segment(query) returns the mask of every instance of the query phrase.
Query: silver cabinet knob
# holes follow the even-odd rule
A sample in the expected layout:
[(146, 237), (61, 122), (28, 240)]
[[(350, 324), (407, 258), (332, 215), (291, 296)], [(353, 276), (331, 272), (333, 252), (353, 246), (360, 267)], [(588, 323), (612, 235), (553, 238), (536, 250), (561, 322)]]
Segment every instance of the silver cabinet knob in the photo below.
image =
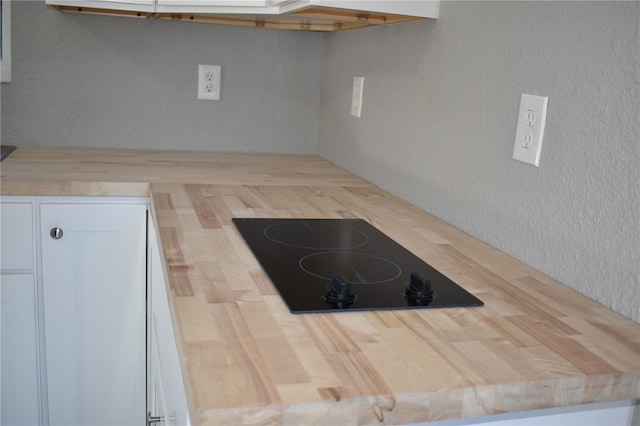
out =
[(58, 240), (58, 239), (62, 238), (63, 234), (63, 230), (61, 228), (55, 227), (50, 230), (50, 234), (51, 238)]

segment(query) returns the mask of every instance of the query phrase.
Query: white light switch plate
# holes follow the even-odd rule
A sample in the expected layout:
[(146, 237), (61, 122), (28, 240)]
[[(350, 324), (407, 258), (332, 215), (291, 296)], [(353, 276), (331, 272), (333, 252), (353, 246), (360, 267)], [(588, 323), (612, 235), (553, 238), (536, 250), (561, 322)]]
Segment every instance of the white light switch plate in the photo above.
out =
[(352, 100), (351, 109), (351, 115), (357, 117), (361, 117), (362, 103), (363, 91), (364, 77), (360, 76), (355, 76), (353, 80)]
[(513, 159), (538, 167), (541, 153), (541, 149), (545, 125), (548, 97), (525, 94), (522, 93), (513, 152)]

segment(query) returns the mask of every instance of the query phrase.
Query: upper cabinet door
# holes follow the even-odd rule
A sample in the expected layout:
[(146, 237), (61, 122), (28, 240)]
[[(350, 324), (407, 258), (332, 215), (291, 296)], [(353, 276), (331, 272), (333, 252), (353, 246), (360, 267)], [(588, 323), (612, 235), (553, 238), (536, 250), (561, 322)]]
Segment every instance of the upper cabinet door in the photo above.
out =
[(297, 0), (287, 4), (285, 8), (288, 11), (321, 8), (325, 10), (335, 9), (335, 13), (338, 14), (342, 11), (347, 11), (360, 12), (364, 14), (368, 12), (387, 15), (397, 15), (427, 18), (438, 18), (438, 0)]
[(258, 14), (272, 14), (276, 15), (280, 13), (279, 7), (280, 5), (292, 2), (292, 0), (156, 0), (156, 13), (163, 13), (207, 14), (245, 14), (249, 13)]
[(136, 12), (153, 13), (155, 9), (155, 0), (46, 0), (46, 4), (55, 6), (65, 11), (88, 12), (90, 13), (95, 11), (106, 10), (116, 10)]
[(191, 6), (220, 7), (265, 7), (270, 6), (271, 1), (265, 0), (194, 0), (157, 0), (157, 4), (161, 5), (186, 7)]

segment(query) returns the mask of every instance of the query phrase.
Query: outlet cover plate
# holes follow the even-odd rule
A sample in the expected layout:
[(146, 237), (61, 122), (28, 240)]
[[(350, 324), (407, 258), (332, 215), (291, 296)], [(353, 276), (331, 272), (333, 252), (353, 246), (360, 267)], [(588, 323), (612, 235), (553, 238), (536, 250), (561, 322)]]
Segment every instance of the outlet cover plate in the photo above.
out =
[(548, 101), (548, 97), (539, 96), (527, 94), (522, 94), (521, 97), (513, 154), (513, 159), (538, 167), (540, 158), (545, 125)]
[(353, 80), (352, 98), (351, 109), (351, 115), (357, 117), (361, 117), (362, 105), (363, 91), (364, 77), (360, 76), (355, 76)]
[(220, 82), (221, 66), (217, 65), (204, 65), (200, 64), (198, 67), (198, 94), (197, 98), (201, 100), (220, 100)]

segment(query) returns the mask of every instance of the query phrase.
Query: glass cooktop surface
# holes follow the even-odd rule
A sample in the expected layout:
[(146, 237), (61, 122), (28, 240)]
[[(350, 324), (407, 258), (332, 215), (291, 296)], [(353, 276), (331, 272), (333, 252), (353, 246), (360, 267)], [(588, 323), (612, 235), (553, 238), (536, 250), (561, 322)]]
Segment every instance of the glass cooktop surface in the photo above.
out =
[(482, 306), (483, 302), (452, 281), (364, 220), (358, 219), (288, 219), (234, 218), (233, 222), (249, 247), (289, 308), (294, 313), (459, 307)]

